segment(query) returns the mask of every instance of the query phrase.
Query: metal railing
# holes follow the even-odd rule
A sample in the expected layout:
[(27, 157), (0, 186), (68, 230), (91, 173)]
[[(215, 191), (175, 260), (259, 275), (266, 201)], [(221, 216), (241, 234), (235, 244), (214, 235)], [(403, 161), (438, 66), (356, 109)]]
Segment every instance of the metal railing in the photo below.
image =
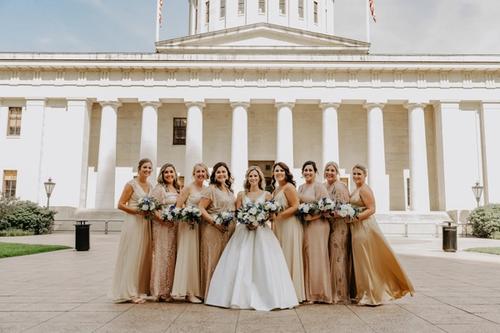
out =
[(104, 223), (104, 234), (108, 234), (109, 230), (109, 223), (112, 222), (122, 222), (125, 220), (121, 219), (56, 219), (54, 222), (59, 225), (65, 222), (82, 223), (80, 222), (85, 221), (88, 223), (95, 223), (93, 222), (100, 223)]

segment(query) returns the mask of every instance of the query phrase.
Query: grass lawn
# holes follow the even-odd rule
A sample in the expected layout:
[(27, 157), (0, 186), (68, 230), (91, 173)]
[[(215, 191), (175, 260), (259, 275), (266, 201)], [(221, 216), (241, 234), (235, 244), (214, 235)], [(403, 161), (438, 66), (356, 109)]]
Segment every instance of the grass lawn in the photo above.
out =
[(8, 243), (4, 243), (0, 242), (0, 258), (12, 257), (16, 256), (20, 256), (38, 253), (54, 251), (64, 249), (68, 249), (71, 247), (59, 245), (46, 245), (28, 244)]
[(500, 247), (484, 247), (482, 248), (470, 248), (465, 250), (465, 251), (492, 254), (500, 255)]

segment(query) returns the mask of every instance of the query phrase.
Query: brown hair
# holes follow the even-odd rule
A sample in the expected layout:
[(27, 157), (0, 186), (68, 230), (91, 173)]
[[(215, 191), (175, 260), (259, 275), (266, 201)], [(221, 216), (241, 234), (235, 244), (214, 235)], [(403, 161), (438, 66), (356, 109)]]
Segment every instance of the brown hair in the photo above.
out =
[(367, 175), (367, 169), (364, 165), (358, 164), (357, 164), (353, 166), (352, 170), (357, 169), (361, 170), (364, 174), (366, 177)]
[(272, 168), (273, 175), (271, 185), (274, 191), (275, 187), (276, 189), (275, 185), (276, 181), (274, 177), (274, 172), (276, 167), (279, 166), (285, 171), (285, 178), (287, 182), (292, 184), (295, 186), (296, 184), (294, 180), (293, 179), (293, 175), (290, 171), (289, 167), (283, 162), (278, 162), (274, 164)]
[(206, 179), (209, 179), (210, 175), (208, 168), (204, 163), (195, 163), (192, 170), (192, 176), (196, 175), (195, 174), (196, 168), (200, 167), (201, 168), (205, 170), (206, 174)]
[(165, 163), (161, 168), (157, 179), (157, 183), (162, 184), (164, 187), (166, 184), (164, 180), (163, 174), (166, 169), (170, 167), (171, 168), (174, 170), (174, 176), (173, 185), (177, 192), (178, 194), (180, 191), (180, 186), (178, 182), (177, 172), (175, 167), (173, 164), (169, 163)]
[(333, 167), (336, 171), (337, 175), (339, 174), (339, 168), (337, 163), (332, 161), (330, 161), (326, 163), (324, 169), (324, 178), (326, 178), (326, 171), (329, 167)]
[(152, 161), (148, 158), (145, 158), (141, 159), (138, 163), (138, 172), (144, 164), (148, 163), (152, 164)]
[(232, 181), (233, 181), (231, 173), (226, 163), (224, 162), (219, 162), (215, 164), (213, 168), (212, 173), (210, 176), (210, 184), (213, 184), (219, 187), (221, 186), (216, 179), (216, 174), (217, 170), (221, 167), (223, 167), (227, 170), (228, 178), (225, 182), (225, 184), (230, 191), (233, 192), (232, 187)]
[(265, 188), (266, 184), (264, 175), (260, 167), (256, 166), (250, 166), (246, 172), (245, 174), (245, 178), (244, 187), (247, 192), (250, 188), (250, 184), (248, 179), (250, 172), (255, 171), (258, 173), (260, 179), (258, 185), (260, 190), (265, 190)]

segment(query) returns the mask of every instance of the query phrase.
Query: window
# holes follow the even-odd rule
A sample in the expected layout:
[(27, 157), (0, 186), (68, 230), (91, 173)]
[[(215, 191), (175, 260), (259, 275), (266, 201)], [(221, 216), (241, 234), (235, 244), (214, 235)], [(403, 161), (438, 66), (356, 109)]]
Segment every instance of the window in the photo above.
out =
[(266, 1), (264, 0), (259, 0), (259, 13), (265, 13), (266, 9)]
[(313, 4), (314, 21), (315, 24), (319, 23), (318, 22), (318, 2), (316, 1), (314, 1)]
[(7, 135), (10, 136), (20, 136), (21, 126), (22, 107), (9, 107), (8, 112), (8, 122)]
[(173, 125), (173, 145), (185, 145), (186, 143), (186, 136), (187, 118), (174, 118)]
[(238, 0), (238, 14), (244, 14), (245, 12), (245, 0)]
[(280, 0), (279, 2), (279, 6), (280, 14), (284, 15), (285, 13), (286, 15), (286, 1), (284, 0)]
[(226, 1), (224, 0), (220, 0), (220, 18), (224, 18), (226, 15)]
[(210, 16), (210, 1), (206, 1), (205, 4), (205, 21), (208, 25), (209, 22)]
[(304, 0), (299, 0), (298, 3), (298, 12), (299, 18), (303, 19), (304, 17)]
[(17, 172), (16, 170), (4, 170), (3, 175), (3, 183), (2, 194), (4, 198), (15, 198), (16, 194)]

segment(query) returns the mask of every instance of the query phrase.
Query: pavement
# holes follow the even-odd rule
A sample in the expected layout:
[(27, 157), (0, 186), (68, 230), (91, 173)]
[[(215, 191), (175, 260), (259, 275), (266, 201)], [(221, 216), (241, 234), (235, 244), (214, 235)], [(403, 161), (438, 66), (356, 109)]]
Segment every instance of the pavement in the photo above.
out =
[[(463, 252), (468, 247), (500, 246), (500, 240), (487, 240), (468, 238), (459, 239), (459, 252), (448, 253), (441, 251), (441, 240), (434, 238), (388, 238), (416, 287), (416, 295), (376, 307), (333, 305), (306, 305), (290, 310), (263, 312), (247, 310), (230, 310), (201, 305), (182, 303), (113, 304), (107, 296), (109, 289), (119, 237), (119, 233), (91, 233), (91, 249), (87, 252), (78, 252), (72, 249), (20, 257), (0, 259), (0, 332), (246, 332), (426, 332), (500, 332), (500, 256)], [(74, 234), (70, 232), (47, 235), (8, 238), (0, 236), (0, 242), (10, 242), (74, 245)]]

